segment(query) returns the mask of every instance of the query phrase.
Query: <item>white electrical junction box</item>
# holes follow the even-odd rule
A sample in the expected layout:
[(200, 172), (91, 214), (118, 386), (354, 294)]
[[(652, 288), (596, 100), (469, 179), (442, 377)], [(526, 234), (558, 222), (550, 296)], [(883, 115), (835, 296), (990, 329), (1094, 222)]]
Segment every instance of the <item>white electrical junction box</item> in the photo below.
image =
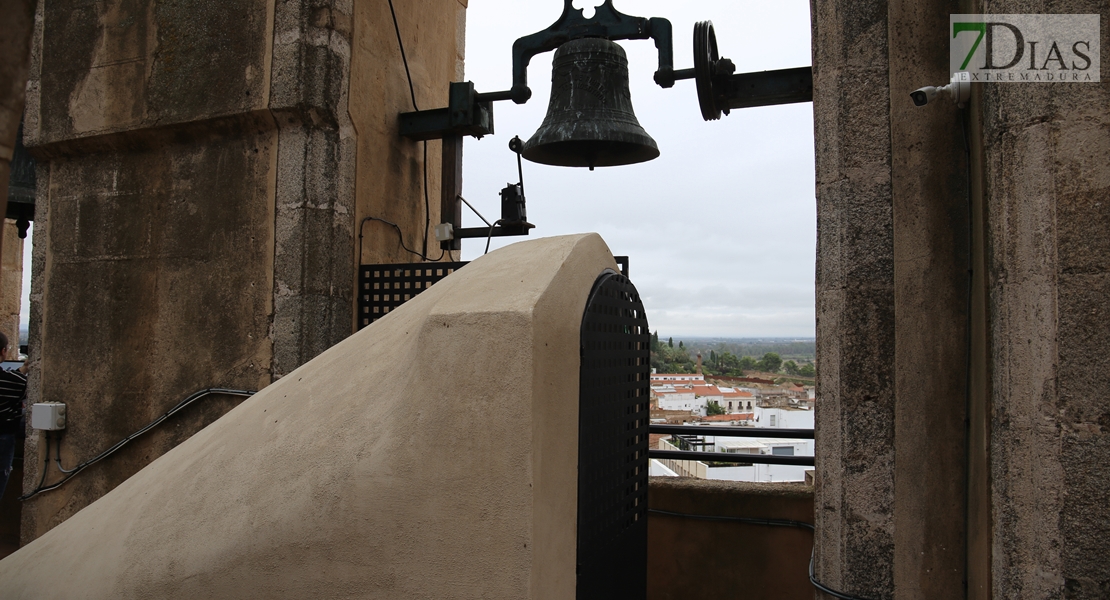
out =
[(65, 429), (66, 423), (66, 405), (63, 403), (49, 402), (51, 403), (37, 403), (32, 405), (31, 418), (31, 427), (36, 430), (53, 431)]

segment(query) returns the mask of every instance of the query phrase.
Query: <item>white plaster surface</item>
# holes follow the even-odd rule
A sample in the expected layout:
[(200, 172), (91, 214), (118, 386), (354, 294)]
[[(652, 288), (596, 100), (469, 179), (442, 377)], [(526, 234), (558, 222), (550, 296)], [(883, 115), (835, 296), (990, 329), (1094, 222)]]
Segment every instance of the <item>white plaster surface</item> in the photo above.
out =
[(574, 594), (579, 330), (586, 299), (597, 276), (616, 265), (600, 236), (587, 234), (522, 242), (480, 258), (392, 313), (266, 388), (62, 524), (0, 562), (0, 586), (6, 598), (566, 598)]

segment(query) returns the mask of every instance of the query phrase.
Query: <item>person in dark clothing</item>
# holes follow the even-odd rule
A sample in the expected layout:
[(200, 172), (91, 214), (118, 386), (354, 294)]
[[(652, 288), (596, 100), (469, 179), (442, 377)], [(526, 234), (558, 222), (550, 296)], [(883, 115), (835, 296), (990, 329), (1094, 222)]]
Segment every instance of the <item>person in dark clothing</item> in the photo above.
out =
[[(8, 371), (0, 368), (0, 497), (6, 488), (7, 482), (11, 473), (15, 447), (24, 429), (24, 400), (27, 384), (25, 366), (17, 370)], [(0, 362), (8, 359), (9, 342), (6, 335), (0, 332)]]

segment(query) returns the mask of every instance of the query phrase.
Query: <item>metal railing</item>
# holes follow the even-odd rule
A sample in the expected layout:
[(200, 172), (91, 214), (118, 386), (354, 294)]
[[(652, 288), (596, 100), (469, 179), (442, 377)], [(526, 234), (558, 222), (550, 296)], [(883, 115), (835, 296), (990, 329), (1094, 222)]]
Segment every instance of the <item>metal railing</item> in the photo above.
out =
[[(814, 439), (814, 429), (792, 429), (778, 428), (659, 425), (649, 425), (649, 433), (689, 436), (738, 437), (773, 438), (782, 439)], [(807, 466), (814, 466), (814, 456), (793, 456), (712, 452), (659, 450), (649, 448), (648, 457), (658, 459), (691, 460), (707, 462)]]

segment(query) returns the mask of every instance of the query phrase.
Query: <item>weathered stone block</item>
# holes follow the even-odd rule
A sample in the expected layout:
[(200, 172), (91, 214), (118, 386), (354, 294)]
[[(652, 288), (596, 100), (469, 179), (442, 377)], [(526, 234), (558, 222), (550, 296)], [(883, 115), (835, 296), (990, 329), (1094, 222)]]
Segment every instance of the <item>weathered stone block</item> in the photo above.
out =
[(177, 1), (127, 0), (92, 2), (81, 0), (57, 0), (44, 11), (44, 35), (41, 53), (41, 102), (37, 121), (39, 129), (30, 133), (36, 146), (74, 138), (189, 122), (265, 108), (267, 100), (269, 41), (273, 0), (181, 0)]

